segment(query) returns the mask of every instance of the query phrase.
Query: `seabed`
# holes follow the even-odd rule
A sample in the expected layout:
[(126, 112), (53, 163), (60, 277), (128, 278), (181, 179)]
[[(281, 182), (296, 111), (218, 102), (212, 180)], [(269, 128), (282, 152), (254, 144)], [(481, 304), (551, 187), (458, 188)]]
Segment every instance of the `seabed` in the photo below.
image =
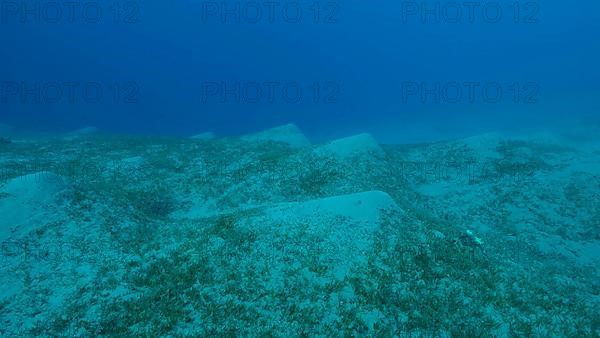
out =
[(425, 337), (477, 336), (600, 337), (600, 141), (574, 140), (548, 133), (520, 137), (492, 133), (467, 138), (419, 144), (381, 145), (368, 133), (313, 145), (295, 125), (288, 125), (237, 138), (220, 138), (209, 131), (190, 138), (157, 138), (104, 135), (92, 127), (58, 137), (6, 137), (0, 144), (0, 286), (0, 336), (370, 336)]

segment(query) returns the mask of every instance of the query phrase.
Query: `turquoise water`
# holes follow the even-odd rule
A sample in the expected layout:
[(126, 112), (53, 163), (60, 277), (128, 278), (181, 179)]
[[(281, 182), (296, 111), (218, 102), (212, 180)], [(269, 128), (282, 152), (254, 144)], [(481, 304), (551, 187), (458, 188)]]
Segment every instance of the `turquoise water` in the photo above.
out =
[(583, 2), (386, 2), (371, 4), (352, 0), (344, 2), (181, 2), (169, 4), (138, 2), (2, 2), (0, 9), (0, 62), (0, 336), (137, 337), (259, 336), (458, 337), (600, 337), (600, 133), (597, 5)]

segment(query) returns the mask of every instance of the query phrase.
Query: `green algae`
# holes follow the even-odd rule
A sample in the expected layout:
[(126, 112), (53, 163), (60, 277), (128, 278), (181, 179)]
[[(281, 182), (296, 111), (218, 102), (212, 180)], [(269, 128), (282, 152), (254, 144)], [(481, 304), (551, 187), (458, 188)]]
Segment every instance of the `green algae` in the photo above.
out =
[[(31, 335), (93, 335), (110, 336), (141, 335), (294, 336), (311, 334), (369, 336), (417, 335), (488, 336), (593, 336), (598, 334), (598, 294), (597, 269), (564, 252), (542, 253), (539, 242), (549, 234), (578, 244), (598, 240), (595, 178), (579, 174), (552, 176), (564, 168), (553, 164), (556, 156), (577, 157), (568, 148), (536, 145), (524, 141), (506, 142), (497, 146), (502, 157), (497, 170), (512, 171), (527, 178), (517, 182), (509, 175), (467, 182), (446, 182), (439, 196), (422, 195), (417, 188), (429, 182), (409, 181), (399, 167), (419, 154), (424, 161), (481, 161), (469, 147), (449, 144), (384, 147), (385, 157), (366, 153), (351, 159), (322, 158), (312, 153), (312, 147), (298, 149), (274, 142), (249, 143), (232, 140), (143, 139), (95, 136), (84, 143), (50, 140), (26, 144), (13, 143), (4, 155), (6, 166), (19, 169), (6, 173), (7, 180), (51, 166), (68, 178), (71, 186), (54, 207), (65, 212), (28, 236), (27, 252), (13, 268), (26, 271), (22, 280), (38, 303), (27, 303), (27, 298), (4, 299), (0, 312), (7, 318), (30, 318), (32, 309), (39, 319), (33, 328), (10, 324), (4, 334), (19, 332)], [(326, 232), (314, 232), (323, 225), (312, 219), (301, 220), (295, 227), (280, 221), (263, 228), (267, 210), (286, 202), (305, 203), (316, 198), (342, 195), (371, 190), (387, 191), (399, 207), (379, 221), (369, 250), (353, 252), (349, 266), (327, 258), (332, 252), (324, 237), (353, 225), (348, 218), (337, 217)], [(70, 250), (67, 255), (31, 256), (31, 248), (55, 245), (58, 240)], [(468, 228), (484, 238), (483, 248), (472, 248), (459, 240)], [(193, 217), (186, 213), (193, 203), (207, 203), (206, 214)], [(50, 301), (58, 290), (66, 290), (61, 307), (52, 307)], [(52, 259), (50, 267), (39, 273), (33, 269)], [(89, 265), (89, 271), (75, 272)]]

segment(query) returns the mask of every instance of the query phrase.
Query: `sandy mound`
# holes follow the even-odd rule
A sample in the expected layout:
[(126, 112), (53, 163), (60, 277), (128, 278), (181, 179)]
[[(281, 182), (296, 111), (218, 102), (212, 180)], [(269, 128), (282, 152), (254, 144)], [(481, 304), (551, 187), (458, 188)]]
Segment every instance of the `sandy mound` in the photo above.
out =
[(95, 135), (99, 133), (99, 129), (95, 127), (85, 127), (68, 133), (65, 137), (66, 140), (72, 140), (80, 138), (89, 137)]
[(507, 139), (499, 133), (487, 133), (485, 134), (479, 135), (465, 138), (458, 141), (459, 143), (463, 143), (469, 147), (469, 149), (476, 153), (478, 156), (478, 158), (493, 159), (498, 159), (502, 158), (502, 156), (497, 149), (500, 144)]
[(217, 137), (216, 136), (213, 132), (205, 132), (203, 133), (202, 133), (192, 136), (191, 139), (198, 140), (211, 140)]
[(2, 216), (0, 219), (0, 241), (6, 240), (13, 234), (22, 234), (26, 233), (37, 226), (44, 218), (45, 214), (52, 212), (53, 208), (47, 208), (53, 203), (55, 198), (58, 193), (66, 188), (65, 180), (61, 177), (49, 172), (39, 172), (10, 180), (0, 191), (4, 197), (0, 199), (0, 213)]
[(266, 130), (255, 134), (244, 136), (241, 139), (248, 142), (265, 142), (269, 141), (285, 143), (293, 147), (301, 148), (302, 147), (310, 146), (310, 142), (297, 126), (292, 124), (285, 125)]
[(374, 138), (369, 134), (364, 133), (332, 141), (315, 149), (314, 153), (320, 156), (334, 156), (340, 159), (345, 159), (366, 154), (374, 154), (379, 156), (383, 156), (384, 152)]
[[(371, 191), (356, 194), (337, 196), (296, 203), (285, 203), (266, 208), (261, 215), (240, 220), (238, 226), (242, 229), (256, 233), (258, 237), (256, 244), (256, 250), (282, 258), (291, 252), (299, 252), (311, 248), (321, 253), (321, 258), (327, 268), (330, 277), (340, 280), (344, 278), (350, 267), (366, 263), (367, 255), (372, 251), (373, 237), (382, 219), (382, 214), (387, 211), (399, 210), (396, 204), (388, 194), (380, 191)], [(280, 250), (274, 249), (278, 243), (288, 238), (291, 234), (298, 234)]]

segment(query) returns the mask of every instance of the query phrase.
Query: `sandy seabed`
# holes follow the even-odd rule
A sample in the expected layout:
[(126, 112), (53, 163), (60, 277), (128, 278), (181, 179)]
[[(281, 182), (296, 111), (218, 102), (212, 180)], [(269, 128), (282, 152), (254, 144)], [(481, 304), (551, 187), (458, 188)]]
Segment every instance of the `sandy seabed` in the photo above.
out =
[(16, 137), (0, 142), (0, 285), (0, 335), (5, 336), (340, 336), (538, 336), (600, 337), (600, 142), (574, 140), (547, 132), (520, 137), (493, 133), (440, 142), (383, 146), (367, 133), (314, 145), (292, 124), (237, 138), (219, 138), (208, 132), (189, 138), (157, 138), (102, 135), (92, 128), (59, 137)]

